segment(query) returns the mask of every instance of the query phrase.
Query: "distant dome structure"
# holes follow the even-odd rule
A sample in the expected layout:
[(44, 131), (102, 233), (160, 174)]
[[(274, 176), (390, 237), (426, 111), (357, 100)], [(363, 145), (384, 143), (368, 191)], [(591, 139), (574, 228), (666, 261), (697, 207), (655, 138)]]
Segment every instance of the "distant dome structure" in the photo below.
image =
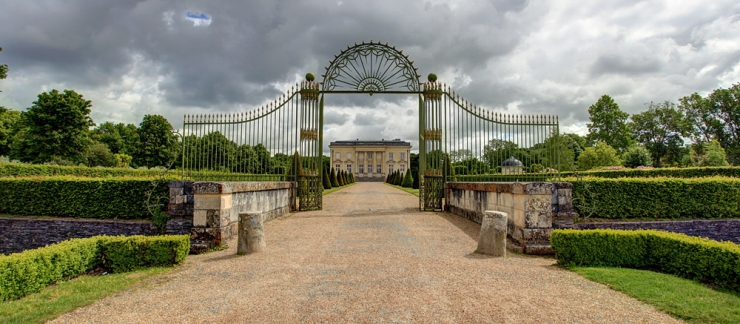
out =
[(523, 163), (517, 159), (512, 156), (510, 158), (502, 162), (502, 173), (505, 174), (513, 174), (522, 173), (523, 171)]

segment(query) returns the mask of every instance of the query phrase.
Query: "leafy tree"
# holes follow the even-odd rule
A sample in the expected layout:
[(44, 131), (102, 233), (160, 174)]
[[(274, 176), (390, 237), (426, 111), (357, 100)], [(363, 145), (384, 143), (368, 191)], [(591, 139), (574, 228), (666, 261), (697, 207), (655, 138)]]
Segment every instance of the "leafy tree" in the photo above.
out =
[(136, 152), (139, 141), (138, 129), (136, 125), (119, 123), (115, 124), (111, 122), (104, 122), (90, 132), (90, 137), (94, 140), (106, 144), (112, 153), (117, 154), (125, 154), (133, 156)]
[(106, 144), (97, 142), (90, 145), (85, 153), (86, 161), (87, 166), (92, 167), (96, 166), (111, 167), (115, 167), (117, 163), (116, 158), (111, 152)]
[(412, 171), (413, 180), (412, 187), (414, 189), (419, 189), (420, 185), (419, 180), (419, 176), (418, 169)]
[(338, 187), (340, 186), (338, 181), (336, 173), (334, 168), (332, 168), (330, 174), (330, 179), (332, 187)]
[(592, 143), (601, 141), (616, 149), (617, 151), (622, 152), (634, 142), (631, 132), (627, 125), (628, 113), (621, 111), (617, 103), (608, 95), (603, 95), (599, 100), (588, 108), (591, 123), (587, 124), (589, 131), (587, 136), (587, 140)]
[(322, 182), (324, 189), (330, 189), (332, 188), (330, 179), (329, 178), (329, 174), (327, 166), (325, 165), (323, 168)]
[(21, 112), (14, 110), (10, 110), (0, 106), (0, 156), (8, 156), (10, 153), (13, 138), (18, 128), (17, 124), (20, 120)]
[[(0, 64), (0, 79), (4, 79), (8, 77), (7, 76), (8, 66), (5, 64)], [(0, 52), (2, 51), (2, 47), (0, 47)]]
[(411, 188), (413, 184), (413, 180), (412, 173), (413, 172), (407, 171), (403, 180), (401, 186), (407, 188)]
[(713, 139), (717, 140), (726, 151), (728, 161), (734, 165), (740, 164), (740, 84), (736, 84), (727, 89), (716, 89), (708, 97), (703, 97), (696, 93), (680, 99), (679, 109), (684, 113), (692, 126), (692, 140), (696, 143), (707, 143)]
[[(483, 161), (495, 170), (501, 166), (502, 162), (512, 156), (520, 160), (523, 160), (523, 155), (517, 144), (510, 141), (495, 139), (491, 139), (484, 147)], [(468, 168), (471, 175), (474, 169)], [(468, 165), (466, 164), (454, 164), (457, 165)]]
[[(691, 127), (687, 122), (682, 112), (676, 109), (673, 103), (667, 101), (660, 104), (650, 103), (648, 110), (632, 116), (632, 121), (629, 125), (638, 141), (650, 152), (653, 162), (656, 167), (662, 167), (661, 159), (671, 151), (676, 155), (675, 151), (684, 144), (682, 136), (688, 136), (691, 131)], [(680, 157), (674, 157), (674, 160), (680, 160)]]
[(114, 154), (114, 158), (116, 162), (116, 167), (123, 168), (128, 168), (133, 158), (130, 155), (118, 153), (119, 154)]
[(79, 163), (84, 162), (84, 153), (89, 143), (87, 134), (89, 126), (95, 126), (89, 115), (91, 111), (91, 101), (84, 99), (82, 95), (72, 90), (66, 90), (62, 93), (55, 90), (38, 94), (38, 100), (33, 102), (33, 106), (23, 113), (23, 121), (26, 128), (19, 139), (24, 142), (19, 144), (22, 152), (14, 151), (20, 155), (15, 158), (25, 162), (43, 163), (61, 159)]
[[(453, 165), (450, 156), (451, 155), (445, 154), (444, 158), (443, 167), (443, 174), (446, 180), (449, 181), (456, 181), (455, 173), (455, 169)], [(485, 166), (486, 172), (488, 168), (488, 165), (484, 163), (481, 162), (482, 165)], [(473, 158), (476, 162), (478, 160), (474, 158)], [(407, 175), (408, 177), (408, 172)]]
[(564, 141), (567, 148), (573, 151), (574, 155), (574, 160), (577, 160), (579, 156), (587, 146), (587, 139), (584, 137), (577, 134), (571, 133), (567, 133), (562, 135)]
[(615, 149), (603, 142), (599, 141), (595, 146), (586, 148), (582, 154), (580, 155), (577, 163), (580, 170), (587, 170), (604, 166), (615, 166), (622, 165)]
[(713, 140), (705, 144), (705, 148), (706, 156), (704, 157), (702, 165), (707, 166), (727, 166), (726, 155), (725, 151), (717, 140)]
[(652, 162), (650, 152), (642, 146), (636, 145), (632, 145), (622, 154), (623, 165), (630, 168), (635, 168), (639, 166), (652, 166)]
[(157, 115), (145, 115), (139, 127), (138, 132), (140, 141), (138, 150), (134, 156), (134, 164), (138, 166), (145, 166), (149, 168), (160, 166), (168, 166), (174, 161), (178, 154), (179, 144), (176, 136), (173, 132), (173, 128), (169, 122), (163, 116)]
[[(290, 174), (297, 177), (297, 176), (303, 174), (302, 169), (301, 158), (300, 154), (296, 151), (293, 156), (291, 167)], [(332, 178), (333, 176), (333, 171), (332, 173)]]
[(469, 149), (459, 149), (461, 150), (457, 150), (450, 152), (450, 157), (453, 163), (458, 162), (469, 159), (473, 157), (473, 155)]

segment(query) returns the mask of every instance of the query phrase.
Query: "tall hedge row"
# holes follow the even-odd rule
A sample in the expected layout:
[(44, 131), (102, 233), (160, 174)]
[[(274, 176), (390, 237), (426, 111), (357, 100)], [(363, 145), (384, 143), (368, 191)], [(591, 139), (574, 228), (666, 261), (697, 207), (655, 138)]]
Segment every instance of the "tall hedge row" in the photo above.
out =
[(48, 178), (0, 178), (0, 213), (5, 213), (19, 215), (32, 215), (87, 218), (108, 219), (150, 219), (151, 217), (145, 205), (147, 194), (152, 188), (152, 182), (158, 183), (152, 194), (168, 198), (169, 190), (167, 181), (147, 179), (116, 178), (106, 179), (63, 177), (50, 177)]
[(100, 236), (82, 239), (73, 239), (41, 248), (8, 255), (0, 255), (0, 301), (13, 300), (38, 291), (60, 280), (73, 278), (97, 267), (102, 267), (115, 272), (123, 272), (145, 267), (168, 266), (181, 263), (189, 253), (190, 239), (186, 234), (177, 236), (158, 236), (146, 237), (142, 236), (116, 237)]
[(740, 179), (719, 177), (709, 178), (682, 179), (678, 178), (624, 178), (616, 179), (584, 177), (583, 181), (567, 180), (573, 183), (573, 202), (577, 213), (584, 216), (618, 219), (633, 218), (698, 218), (702, 219), (735, 218), (740, 217)]
[[(579, 173), (584, 176), (604, 178), (649, 178), (658, 177), (689, 178), (712, 177), (718, 176), (740, 178), (740, 167), (693, 167), (689, 168), (666, 168), (644, 169), (605, 170), (593, 171), (584, 171)], [(561, 176), (572, 176), (574, 172), (562, 172)]]
[(713, 284), (729, 290), (740, 291), (740, 246), (730, 242), (719, 242), (703, 238), (693, 237), (681, 234), (649, 230), (628, 231), (612, 230), (554, 230), (551, 237), (551, 243), (559, 263), (567, 265), (625, 267), (641, 269), (654, 269), (686, 278)]

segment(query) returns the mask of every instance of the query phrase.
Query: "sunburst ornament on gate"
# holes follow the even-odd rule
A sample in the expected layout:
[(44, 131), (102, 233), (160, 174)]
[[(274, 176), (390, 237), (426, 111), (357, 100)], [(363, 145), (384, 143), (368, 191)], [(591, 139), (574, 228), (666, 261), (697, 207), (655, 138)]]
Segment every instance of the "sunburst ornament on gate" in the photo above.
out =
[(326, 70), (322, 87), (323, 91), (334, 91), (367, 92), (371, 94), (375, 92), (418, 92), (420, 88), (419, 83), (419, 75), (417, 75), (417, 69), (413, 67), (413, 62), (408, 60), (408, 56), (386, 44), (372, 42), (368, 43), (363, 42), (341, 51), (340, 55), (330, 62), (330, 66), (325, 68)]

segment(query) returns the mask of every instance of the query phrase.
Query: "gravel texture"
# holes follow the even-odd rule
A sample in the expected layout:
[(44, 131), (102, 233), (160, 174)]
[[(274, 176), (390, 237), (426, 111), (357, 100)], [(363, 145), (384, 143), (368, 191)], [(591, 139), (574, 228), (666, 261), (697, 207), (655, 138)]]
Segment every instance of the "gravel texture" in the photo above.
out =
[(229, 242), (230, 249), (187, 258), (187, 262), (177, 270), (150, 280), (146, 285), (122, 292), (57, 318), (54, 323), (123, 323), (196, 322), (211, 323), (244, 322), (265, 323), (269, 322), (436, 323), (678, 323), (681, 322), (632, 298), (555, 266), (555, 259), (508, 254), (507, 258), (495, 258), (474, 254), (480, 225), (450, 214), (418, 212), (418, 198), (381, 183), (359, 183), (324, 197), (324, 211), (294, 213), (265, 224), (266, 252), (244, 256), (235, 255), (236, 241)]

